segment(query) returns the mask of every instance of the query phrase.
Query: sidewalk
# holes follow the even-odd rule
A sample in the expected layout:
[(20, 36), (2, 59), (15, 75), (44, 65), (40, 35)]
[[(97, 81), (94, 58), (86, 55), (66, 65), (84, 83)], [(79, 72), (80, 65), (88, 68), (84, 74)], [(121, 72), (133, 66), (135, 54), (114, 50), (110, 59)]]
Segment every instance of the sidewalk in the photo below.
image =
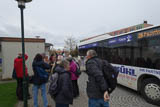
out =
[(7, 83), (16, 82), (16, 80), (0, 80), (0, 84)]
[[(28, 107), (33, 107), (33, 100), (32, 87), (34, 85), (30, 85), (29, 90), (30, 94), (32, 98), (28, 100)], [(38, 101), (39, 107), (43, 107), (43, 100), (42, 99), (40, 90), (39, 89)], [(54, 105), (55, 105), (53, 100), (52, 99), (48, 93), (47, 96), (49, 105), (53, 105), (51, 106), (54, 107)], [(17, 105), (17, 107), (23, 107), (23, 101), (19, 101)], [(47, 90), (48, 92), (48, 87)], [(48, 86), (48, 85), (47, 84), (47, 86)]]
[[(118, 85), (115, 91), (111, 94), (110, 99), (110, 107), (159, 107), (148, 103), (136, 92), (132, 90), (125, 87), (121, 86)], [(88, 81), (88, 78), (86, 74), (84, 73), (82, 73), (78, 81), (80, 93), (80, 96), (78, 98), (74, 99), (73, 103), (74, 104), (69, 106), (71, 107), (88, 107), (88, 98), (86, 92), (86, 81)], [(51, 107), (55, 107), (55, 103), (52, 98), (48, 95), (47, 94), (48, 98), (49, 105), (51, 105)], [(43, 107), (43, 102), (40, 94), (42, 93), (40, 92), (39, 91), (38, 104), (39, 102), (39, 107)], [(29, 99), (31, 100), (28, 100), (28, 107), (33, 107), (33, 99)], [(18, 102), (18, 103), (16, 107), (23, 107), (23, 102)], [(30, 94), (33, 95), (31, 90), (32, 86), (30, 86)]]
[[(88, 107), (88, 103), (87, 100), (88, 102), (88, 97), (87, 97), (85, 88), (86, 86), (86, 79), (83, 79), (85, 75), (82, 74), (80, 77), (78, 83), (79, 81), (79, 86), (80, 96), (78, 98), (74, 99), (73, 105), (70, 105), (70, 107)], [(28, 102), (28, 107), (33, 107), (33, 101), (32, 86), (34, 85), (30, 85), (29, 90), (30, 94), (32, 97), (32, 99), (29, 99)], [(51, 107), (55, 107), (55, 103), (53, 99), (51, 98), (49, 94), (47, 94), (48, 102), (50, 106), (51, 104)], [(38, 101), (39, 107), (43, 107), (43, 101), (42, 99), (40, 90), (39, 89)], [(24, 102), (20, 101), (17, 103), (17, 107), (23, 107), (23, 103)], [(85, 70), (85, 69), (82, 65), (81, 68), (82, 71)], [(47, 85), (47, 93), (48, 91), (48, 83)]]
[[(80, 96), (74, 100), (73, 105), (70, 105), (70, 107), (88, 107), (88, 102), (86, 101), (88, 101), (87, 97), (85, 93), (80, 92)], [(51, 98), (49, 94), (47, 94), (48, 102), (50, 106), (51, 104), (51, 107), (55, 107), (55, 103), (53, 99)], [(39, 92), (38, 98), (38, 102), (39, 106), (37, 107), (43, 107), (43, 101), (41, 96), (41, 92)], [(28, 100), (28, 107), (33, 107), (33, 96), (32, 99)], [(16, 107), (23, 107), (24, 106), (22, 101), (20, 101), (18, 102)], [(30, 92), (31, 96), (32, 94), (31, 93), (31, 89)], [(30, 87), (32, 87), (31, 85)]]
[[(87, 97), (85, 89), (86, 85), (85, 82), (86, 84), (86, 80), (84, 79), (80, 79), (83, 78), (83, 73), (80, 77), (78, 83), (79, 81), (79, 86), (80, 96), (78, 98), (74, 99), (73, 105), (70, 105), (70, 107), (88, 107), (88, 97)], [(32, 99), (29, 99), (28, 102), (28, 107), (33, 107), (33, 101), (32, 86), (34, 85), (30, 85), (29, 90), (30, 94), (32, 97)], [(53, 99), (51, 98), (49, 94), (47, 94), (48, 102), (50, 106), (51, 104), (51, 107), (55, 107), (55, 103)], [(43, 101), (41, 96), (41, 92), (39, 89), (38, 101), (39, 107), (43, 107)], [(16, 107), (22, 107), (24, 106), (22, 101), (20, 101), (18, 102)], [(47, 85), (47, 93), (48, 91), (48, 83)]]

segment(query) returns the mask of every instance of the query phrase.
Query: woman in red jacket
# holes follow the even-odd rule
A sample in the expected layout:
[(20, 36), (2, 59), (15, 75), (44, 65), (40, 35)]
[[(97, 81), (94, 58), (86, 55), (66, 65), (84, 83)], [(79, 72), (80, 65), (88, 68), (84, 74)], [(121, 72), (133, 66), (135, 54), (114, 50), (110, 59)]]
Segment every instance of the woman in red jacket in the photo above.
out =
[[(17, 80), (17, 85), (16, 94), (18, 98), (18, 100), (23, 100), (23, 60), (22, 55), (23, 54), (19, 53), (17, 58), (14, 59), (14, 68), (16, 72)], [(25, 74), (27, 81), (28, 79), (28, 70), (25, 64)], [(28, 99), (30, 96), (28, 90), (28, 81), (26, 87), (27, 85), (26, 89), (27, 88), (28, 95)], [(25, 53), (25, 60), (29, 59), (28, 58), (28, 57)]]

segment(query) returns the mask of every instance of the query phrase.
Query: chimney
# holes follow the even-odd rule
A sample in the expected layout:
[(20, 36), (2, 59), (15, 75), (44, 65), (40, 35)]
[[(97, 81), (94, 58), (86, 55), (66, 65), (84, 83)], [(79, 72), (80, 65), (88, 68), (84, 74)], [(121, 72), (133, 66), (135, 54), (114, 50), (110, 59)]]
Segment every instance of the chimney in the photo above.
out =
[(41, 37), (39, 36), (34, 36), (38, 39)]
[(147, 24), (147, 21), (145, 19), (144, 24)]

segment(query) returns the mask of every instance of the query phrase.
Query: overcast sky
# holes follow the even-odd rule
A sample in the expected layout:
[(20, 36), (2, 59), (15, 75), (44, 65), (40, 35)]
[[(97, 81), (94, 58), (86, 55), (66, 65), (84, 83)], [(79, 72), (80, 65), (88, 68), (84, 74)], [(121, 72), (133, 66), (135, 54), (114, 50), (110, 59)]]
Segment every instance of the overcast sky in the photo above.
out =
[[(34, 0), (31, 2), (26, 4), (26, 7), (24, 11), (25, 35), (25, 37), (32, 37), (39, 36), (46, 39), (46, 42), (53, 43), (56, 48), (63, 47), (64, 43), (64, 39), (69, 36), (72, 36), (79, 40), (89, 37), (109, 32), (130, 26), (140, 24), (145, 20), (147, 20), (149, 24), (160, 25), (160, 0)], [(20, 28), (20, 11), (15, 0), (0, 0), (0, 37), (21, 37)]]

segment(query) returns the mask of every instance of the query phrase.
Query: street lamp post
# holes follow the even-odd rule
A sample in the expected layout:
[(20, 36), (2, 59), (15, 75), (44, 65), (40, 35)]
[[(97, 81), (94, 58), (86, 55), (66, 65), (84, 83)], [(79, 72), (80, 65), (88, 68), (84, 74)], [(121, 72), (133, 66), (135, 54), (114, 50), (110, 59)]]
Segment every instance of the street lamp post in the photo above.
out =
[(24, 107), (27, 107), (28, 106), (27, 103), (28, 91), (27, 93), (28, 90), (27, 89), (28, 85), (27, 87), (27, 82), (25, 74), (25, 59), (24, 54), (25, 56), (25, 51), (24, 36), (24, 24), (23, 11), (25, 8), (25, 3), (31, 2), (33, 0), (16, 0), (18, 3), (18, 7), (20, 8), (21, 16), (21, 31), (22, 45), (22, 51), (23, 65), (23, 93)]

